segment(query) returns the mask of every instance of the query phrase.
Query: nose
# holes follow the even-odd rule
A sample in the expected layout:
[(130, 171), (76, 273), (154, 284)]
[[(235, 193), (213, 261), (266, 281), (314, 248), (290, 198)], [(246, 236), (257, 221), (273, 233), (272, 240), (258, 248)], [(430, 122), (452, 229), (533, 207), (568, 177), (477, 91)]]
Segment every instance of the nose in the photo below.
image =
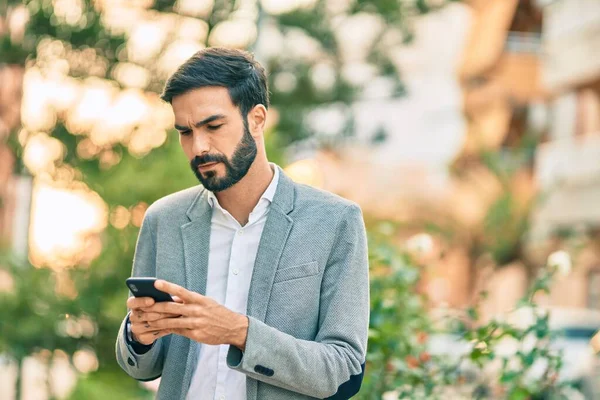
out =
[(195, 156), (199, 156), (203, 154), (208, 153), (210, 149), (210, 144), (207, 135), (201, 133), (197, 131), (193, 133), (193, 145), (192, 150)]

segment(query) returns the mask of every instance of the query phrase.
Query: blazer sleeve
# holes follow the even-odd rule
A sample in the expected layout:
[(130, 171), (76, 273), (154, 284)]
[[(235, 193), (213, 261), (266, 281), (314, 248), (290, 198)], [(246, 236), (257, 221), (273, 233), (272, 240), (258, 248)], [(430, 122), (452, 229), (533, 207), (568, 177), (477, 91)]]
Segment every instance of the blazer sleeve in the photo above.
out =
[[(128, 313), (122, 323), (117, 336), (116, 345), (116, 358), (118, 363), (127, 374), (136, 379), (142, 381), (146, 381), (153, 380), (161, 376), (165, 356), (164, 345), (167, 336), (157, 340), (150, 349), (142, 354), (136, 352), (126, 338), (126, 325), (129, 315)], [(156, 262), (156, 250), (154, 234), (152, 228), (151, 208), (149, 208), (143, 221), (137, 241), (132, 270), (132, 276), (139, 277), (153, 277), (156, 273), (155, 260)]]
[(343, 211), (336, 233), (336, 239), (324, 272), (321, 288), (319, 316), (319, 329), (314, 341), (301, 340), (280, 331), (250, 316), (245, 353), (231, 345), (227, 357), (228, 366), (258, 380), (299, 393), (318, 398), (348, 399), (359, 391), (364, 371), (368, 333), (369, 311), (369, 271), (366, 233), (360, 208), (352, 203)]

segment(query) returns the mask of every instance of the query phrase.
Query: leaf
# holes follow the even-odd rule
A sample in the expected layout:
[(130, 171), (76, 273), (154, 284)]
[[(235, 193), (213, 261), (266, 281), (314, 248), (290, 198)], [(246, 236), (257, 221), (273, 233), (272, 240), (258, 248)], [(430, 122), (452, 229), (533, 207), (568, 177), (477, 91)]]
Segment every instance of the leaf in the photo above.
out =
[(472, 307), (468, 307), (470, 308), (467, 308), (466, 312), (469, 318), (473, 320), (478, 320), (479, 316), (477, 311), (476, 308)]
[(503, 372), (500, 378), (500, 382), (502, 383), (506, 383), (513, 382), (518, 377), (521, 375), (521, 371), (506, 371), (508, 372)]
[(516, 389), (509, 393), (508, 398), (510, 400), (526, 400), (530, 398), (531, 394), (527, 389), (523, 388), (516, 388)]

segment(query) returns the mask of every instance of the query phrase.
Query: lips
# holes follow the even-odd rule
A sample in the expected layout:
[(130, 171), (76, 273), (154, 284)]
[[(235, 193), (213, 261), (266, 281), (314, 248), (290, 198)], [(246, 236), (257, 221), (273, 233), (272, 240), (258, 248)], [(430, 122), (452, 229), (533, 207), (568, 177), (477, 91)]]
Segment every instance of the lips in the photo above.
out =
[(198, 169), (206, 169), (216, 165), (218, 163), (216, 162), (210, 162), (212, 163), (203, 164), (198, 166)]

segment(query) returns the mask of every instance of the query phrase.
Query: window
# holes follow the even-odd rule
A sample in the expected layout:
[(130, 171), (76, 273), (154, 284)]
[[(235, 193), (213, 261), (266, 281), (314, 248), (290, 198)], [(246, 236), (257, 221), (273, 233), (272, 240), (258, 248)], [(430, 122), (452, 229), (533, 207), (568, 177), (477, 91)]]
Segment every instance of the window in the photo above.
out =
[(587, 304), (589, 308), (596, 309), (600, 310), (600, 268), (595, 268), (589, 273), (588, 286), (588, 295)]

